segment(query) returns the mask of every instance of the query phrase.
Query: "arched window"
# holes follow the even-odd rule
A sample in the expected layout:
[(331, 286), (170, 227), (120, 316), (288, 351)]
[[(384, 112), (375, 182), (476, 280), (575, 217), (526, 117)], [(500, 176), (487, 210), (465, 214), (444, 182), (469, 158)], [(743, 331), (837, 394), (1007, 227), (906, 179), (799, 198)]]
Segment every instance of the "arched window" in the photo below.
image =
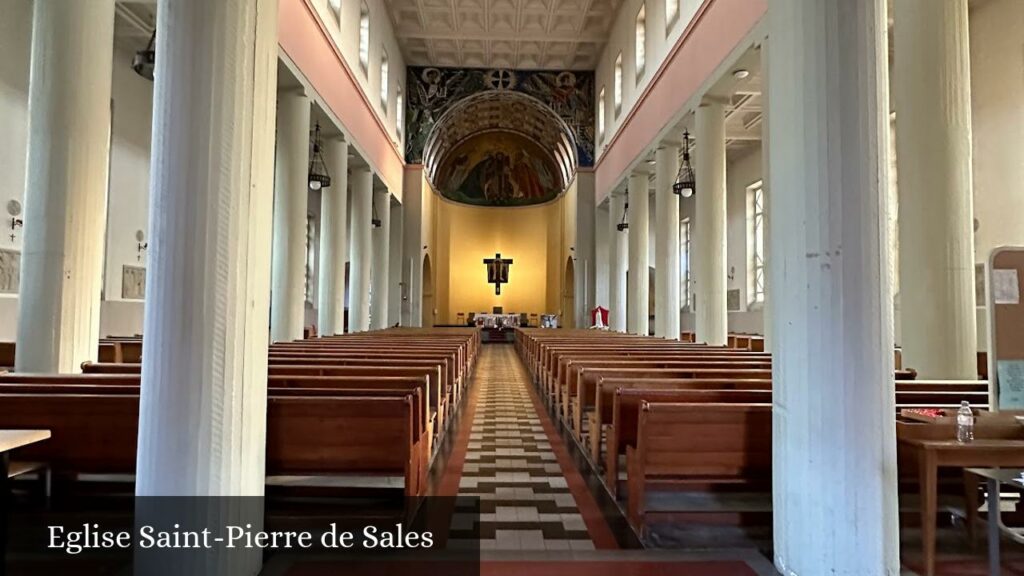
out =
[(603, 142), (605, 135), (605, 89), (602, 85), (598, 95), (597, 110), (597, 126), (598, 142)]
[(682, 308), (687, 311), (693, 311), (691, 293), (692, 280), (691, 275), (691, 222), (689, 218), (681, 220), (680, 227), (680, 273), (681, 281), (680, 292)]
[(396, 133), (399, 139), (401, 138), (403, 132), (404, 112), (404, 105), (403, 92), (401, 87), (398, 86), (396, 96)]
[(638, 82), (643, 75), (645, 70), (646, 58), (646, 4), (642, 3), (635, 19), (635, 62), (636, 78)]
[(360, 8), (359, 31), (359, 61), (364, 73), (367, 71), (369, 60), (370, 31), (370, 13), (366, 2), (362, 2)]
[(307, 303), (313, 304), (313, 296), (312, 289), (316, 271), (315, 269), (316, 263), (315, 243), (316, 235), (316, 224), (315, 217), (312, 213), (308, 213), (307, 216), (305, 245), (306, 245), (305, 281), (304, 294), (304, 298)]
[(765, 296), (765, 244), (764, 240), (765, 210), (765, 201), (762, 181), (758, 181), (747, 188), (748, 264), (748, 300), (751, 305), (763, 304)]
[(387, 52), (382, 47), (380, 69), (380, 92), (381, 104), (384, 116), (387, 116), (389, 99), (389, 64)]
[(613, 104), (614, 104), (616, 119), (621, 112), (622, 100), (622, 54), (620, 51), (615, 59), (614, 68)]
[(672, 28), (676, 21), (679, 13), (679, 4), (680, 0), (665, 0), (666, 26), (666, 32)]

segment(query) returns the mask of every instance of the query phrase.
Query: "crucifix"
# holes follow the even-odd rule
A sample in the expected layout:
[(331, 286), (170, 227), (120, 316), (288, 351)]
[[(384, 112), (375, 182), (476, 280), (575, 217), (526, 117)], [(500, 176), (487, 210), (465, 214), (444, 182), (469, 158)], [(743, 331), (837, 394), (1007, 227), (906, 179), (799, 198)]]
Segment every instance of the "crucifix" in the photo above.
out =
[(495, 258), (489, 258), (482, 260), (487, 267), (488, 283), (495, 284), (495, 295), (501, 295), (501, 284), (508, 283), (509, 271), (509, 266), (513, 263), (513, 259), (502, 259), (500, 253), (496, 253)]

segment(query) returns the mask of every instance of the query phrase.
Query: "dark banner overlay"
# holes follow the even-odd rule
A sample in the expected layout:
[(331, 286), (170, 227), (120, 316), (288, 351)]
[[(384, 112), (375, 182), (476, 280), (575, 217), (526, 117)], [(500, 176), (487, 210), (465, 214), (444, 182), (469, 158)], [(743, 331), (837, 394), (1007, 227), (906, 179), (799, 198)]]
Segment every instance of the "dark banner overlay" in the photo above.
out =
[(314, 574), (469, 576), (479, 575), (479, 501), (474, 498), (363, 498), (338, 500), (314, 495), (276, 499), (268, 509), (265, 498), (246, 497), (98, 499), (73, 507), (63, 506), (50, 511), (36, 510), (12, 513), (7, 558), (7, 574), (137, 574), (141, 575), (214, 574)]

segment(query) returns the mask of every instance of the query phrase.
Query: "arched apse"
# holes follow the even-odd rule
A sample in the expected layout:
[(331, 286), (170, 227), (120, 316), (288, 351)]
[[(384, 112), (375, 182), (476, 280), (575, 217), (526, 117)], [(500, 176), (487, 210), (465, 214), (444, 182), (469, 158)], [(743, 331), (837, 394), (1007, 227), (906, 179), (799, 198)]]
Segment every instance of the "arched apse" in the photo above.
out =
[(572, 257), (568, 257), (566, 262), (563, 283), (562, 312), (562, 326), (566, 328), (573, 328), (577, 327), (577, 323), (575, 307), (575, 265)]
[(434, 314), (435, 306), (433, 273), (429, 255), (425, 255), (422, 268), (422, 284), (421, 327), (428, 328), (434, 326)]
[(479, 206), (526, 206), (546, 203), (562, 195), (573, 180), (577, 167), (577, 151), (574, 135), (565, 122), (547, 105), (533, 97), (515, 91), (486, 91), (466, 98), (451, 107), (436, 123), (425, 143), (423, 156), (426, 177), (433, 189), (444, 198), (461, 203)]

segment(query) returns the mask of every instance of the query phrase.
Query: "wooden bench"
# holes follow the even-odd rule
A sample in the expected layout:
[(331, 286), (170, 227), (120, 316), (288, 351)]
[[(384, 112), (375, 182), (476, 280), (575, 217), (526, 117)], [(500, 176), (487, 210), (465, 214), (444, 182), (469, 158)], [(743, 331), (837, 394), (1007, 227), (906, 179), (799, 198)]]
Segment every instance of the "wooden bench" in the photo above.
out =
[(640, 406), (636, 444), (628, 448), (626, 459), (627, 467), (627, 519), (643, 535), (647, 508), (647, 492), (650, 484), (666, 485), (765, 484), (770, 482), (772, 457), (771, 404), (673, 403), (644, 403)]
[[(345, 396), (313, 393), (305, 395), (272, 395), (268, 397), (267, 444), (267, 475), (386, 475), (403, 477), (404, 493), (411, 496), (421, 494), (425, 488), (421, 453), (415, 427), (415, 395), (411, 393), (391, 396)], [(0, 415), (0, 426), (14, 428), (49, 427), (52, 431), (52, 441), (26, 448), (20, 456), (46, 462), (57, 473), (74, 475), (91, 473), (114, 474), (135, 474), (139, 402), (138, 394), (114, 393), (12, 393), (6, 390), (0, 394), (5, 409)]]

